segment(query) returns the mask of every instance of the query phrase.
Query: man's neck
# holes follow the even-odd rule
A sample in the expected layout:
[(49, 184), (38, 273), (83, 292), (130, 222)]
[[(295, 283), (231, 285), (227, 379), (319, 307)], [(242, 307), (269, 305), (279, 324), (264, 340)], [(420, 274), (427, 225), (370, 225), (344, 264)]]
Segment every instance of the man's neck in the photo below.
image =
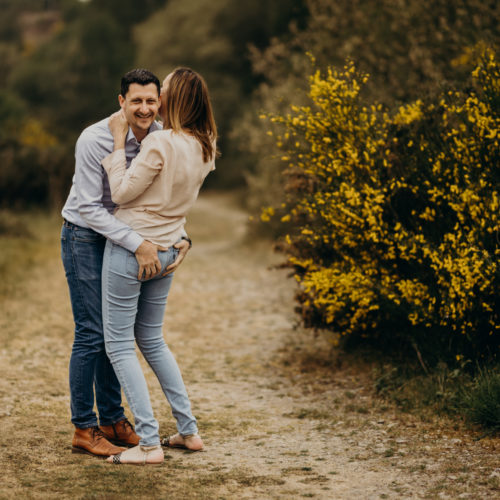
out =
[(148, 133), (148, 131), (143, 131), (145, 130), (134, 128), (136, 127), (131, 127), (133, 133), (136, 139), (139, 143), (145, 138)]

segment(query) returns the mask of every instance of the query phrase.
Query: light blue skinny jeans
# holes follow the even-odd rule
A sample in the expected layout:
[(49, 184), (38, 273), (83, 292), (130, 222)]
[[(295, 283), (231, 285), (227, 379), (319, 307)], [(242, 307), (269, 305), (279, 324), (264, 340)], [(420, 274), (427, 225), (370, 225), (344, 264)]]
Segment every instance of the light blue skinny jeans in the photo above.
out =
[(173, 263), (179, 252), (173, 247), (158, 254), (162, 267), (162, 272), (150, 280), (138, 280), (138, 264), (134, 254), (108, 240), (105, 247), (102, 275), (103, 324), (106, 351), (135, 418), (136, 432), (141, 437), (140, 444), (146, 446), (160, 445), (159, 427), (152, 410), (147, 384), (135, 351), (135, 341), (157, 377), (165, 395), (171, 406), (177, 425), (178, 431), (182, 436), (197, 433), (196, 420), (192, 414), (188, 395), (177, 362), (163, 339), (162, 328), (165, 306), (173, 275), (161, 276), (167, 266)]

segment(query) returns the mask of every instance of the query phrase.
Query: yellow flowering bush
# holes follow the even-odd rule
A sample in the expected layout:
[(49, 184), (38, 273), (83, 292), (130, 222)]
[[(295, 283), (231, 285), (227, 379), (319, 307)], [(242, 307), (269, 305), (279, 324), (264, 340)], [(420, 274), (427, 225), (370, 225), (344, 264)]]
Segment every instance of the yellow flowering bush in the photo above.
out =
[(276, 136), (284, 164), (286, 200), (281, 206), (264, 208), (263, 221), (278, 218), (286, 234), (279, 246), (287, 253), (299, 285), (299, 310), (307, 325), (331, 329), (348, 338), (360, 337), (402, 348), (408, 346), (430, 361), (439, 357), (476, 359), (497, 357), (500, 337), (499, 297), (500, 193), (500, 66), (493, 52), (486, 50), (473, 73), (473, 86), (464, 91), (449, 91), (436, 102), (415, 101), (390, 112), (378, 104), (366, 104), (363, 93), (368, 77), (357, 70), (351, 61), (341, 70), (329, 68), (325, 75), (318, 71), (310, 77), (310, 106), (292, 107), (290, 114), (270, 116), (280, 131)]

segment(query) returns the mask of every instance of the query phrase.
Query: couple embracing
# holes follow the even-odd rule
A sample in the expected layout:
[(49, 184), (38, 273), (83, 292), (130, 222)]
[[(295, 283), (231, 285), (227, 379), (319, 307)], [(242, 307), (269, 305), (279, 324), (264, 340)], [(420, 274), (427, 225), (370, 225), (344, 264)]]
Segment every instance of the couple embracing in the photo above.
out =
[[(72, 451), (106, 458), (114, 464), (159, 464), (164, 458), (158, 423), (153, 414), (147, 386), (135, 350), (136, 343), (158, 379), (176, 420), (178, 433), (164, 440), (164, 445), (197, 451), (204, 447), (179, 368), (162, 335), (163, 315), (173, 275), (192, 244), (184, 229), (187, 213), (194, 203), (204, 179), (215, 167), (217, 133), (206, 84), (200, 75), (188, 68), (178, 68), (166, 77), (162, 85), (154, 74), (144, 69), (132, 70), (122, 77), (119, 99), (121, 110), (84, 130), (77, 141), (75, 155), (76, 160), (73, 184), (62, 213), (64, 220), (61, 236), (62, 258), (69, 287), (75, 326), (75, 334), (69, 370), (72, 422), (75, 426)], [(122, 387), (135, 420), (135, 429), (125, 416), (121, 398)], [(94, 399), (99, 413), (99, 423), (94, 410)], [(163, 124), (154, 120), (159, 112)]]

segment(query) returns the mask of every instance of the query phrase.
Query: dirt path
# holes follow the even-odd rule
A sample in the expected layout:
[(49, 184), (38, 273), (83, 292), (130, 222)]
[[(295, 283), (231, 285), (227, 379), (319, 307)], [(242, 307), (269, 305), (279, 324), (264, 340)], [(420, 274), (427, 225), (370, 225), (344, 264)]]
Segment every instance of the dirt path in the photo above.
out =
[[(325, 365), (330, 347), (295, 325), (293, 309), (293, 285), (285, 270), (269, 270), (279, 260), (265, 243), (244, 241), (245, 214), (236, 208), (230, 198), (212, 195), (200, 198), (187, 229), (196, 244), (175, 278), (167, 308), (165, 336), (180, 364), (207, 447), (201, 454), (168, 451), (166, 463), (158, 468), (113, 467), (95, 459), (70, 454), (71, 429), (68, 406), (67, 368), (73, 332), (67, 288), (57, 253), (57, 230), (45, 238), (43, 258), (35, 258), (22, 284), (13, 288), (8, 297), (2, 298), (0, 324), (0, 460), (4, 472), (0, 498), (57, 498), (281, 499), (475, 498), (499, 498), (498, 439), (473, 440), (472, 436), (433, 421), (427, 423), (388, 408), (372, 396), (369, 377), (352, 367), (333, 368)], [(176, 431), (170, 411), (150, 370), (146, 367), (154, 407), (164, 435)]]

